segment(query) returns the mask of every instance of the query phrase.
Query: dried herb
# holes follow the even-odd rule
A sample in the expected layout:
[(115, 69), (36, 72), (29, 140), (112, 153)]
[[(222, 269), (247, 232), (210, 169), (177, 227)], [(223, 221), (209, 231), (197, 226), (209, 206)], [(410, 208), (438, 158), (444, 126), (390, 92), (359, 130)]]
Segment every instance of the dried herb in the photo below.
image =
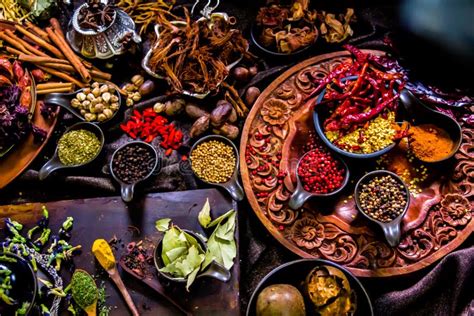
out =
[(239, 30), (229, 28), (231, 27), (223, 18), (214, 17), (212, 21), (202, 20), (192, 22), (188, 10), (184, 8), (184, 19), (170, 13), (163, 13), (157, 18), (160, 34), (157, 45), (153, 50), (148, 66), (152, 71), (166, 79), (172, 88), (179, 93), (187, 90), (196, 93), (204, 93), (216, 91), (220, 83), (225, 79), (228, 74), (227, 66), (245, 53), (248, 47), (248, 43)]
[(68, 132), (61, 137), (58, 143), (58, 155), (61, 162), (65, 165), (80, 165), (89, 162), (96, 156), (100, 149), (101, 145), (100, 141), (94, 133), (87, 130), (82, 129), (78, 130), (75, 130)]
[(98, 298), (98, 289), (94, 280), (86, 271), (77, 269), (74, 273), (71, 280), (71, 289), (74, 300), (82, 309), (85, 309), (93, 304)]
[(326, 42), (331, 43), (339, 43), (343, 41), (348, 37), (353, 35), (353, 31), (350, 25), (355, 19), (354, 10), (351, 8), (347, 8), (346, 13), (337, 15), (323, 11), (320, 13), (318, 13), (318, 18), (321, 23), (320, 28), (321, 35), (325, 38)]

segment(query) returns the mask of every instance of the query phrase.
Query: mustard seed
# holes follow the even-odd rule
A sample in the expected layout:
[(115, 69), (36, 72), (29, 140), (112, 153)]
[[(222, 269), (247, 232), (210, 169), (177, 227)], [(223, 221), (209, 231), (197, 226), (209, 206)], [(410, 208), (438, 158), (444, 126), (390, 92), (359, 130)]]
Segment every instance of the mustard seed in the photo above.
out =
[(234, 171), (236, 164), (236, 156), (232, 147), (220, 141), (212, 140), (198, 145), (191, 153), (190, 157), (192, 170), (202, 180), (212, 183), (223, 183), (228, 181), (231, 177)]

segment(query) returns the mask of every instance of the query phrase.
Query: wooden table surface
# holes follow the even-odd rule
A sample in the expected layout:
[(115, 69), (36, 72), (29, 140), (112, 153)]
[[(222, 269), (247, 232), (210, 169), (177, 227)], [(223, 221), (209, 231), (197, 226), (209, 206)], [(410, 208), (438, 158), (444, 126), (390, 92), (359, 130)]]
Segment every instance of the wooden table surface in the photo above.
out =
[[(121, 241), (115, 254), (117, 259), (126, 252), (126, 245), (131, 241), (137, 241), (146, 237), (154, 241), (159, 240), (162, 235), (155, 228), (155, 221), (161, 218), (172, 217), (173, 223), (184, 229), (189, 229), (205, 235), (197, 220), (197, 216), (207, 198), (209, 198), (213, 219), (231, 209), (236, 209), (237, 205), (216, 189), (186, 191), (150, 194), (140, 201), (127, 205), (118, 197), (112, 197), (77, 200), (70, 200), (46, 203), (33, 203), (18, 205), (0, 206), (0, 239), (4, 238), (4, 218), (11, 217), (26, 225), (26, 229), (32, 227), (41, 216), (41, 205), (45, 204), (50, 212), (50, 227), (53, 233), (57, 232), (58, 228), (67, 216), (74, 216), (74, 226), (70, 243), (74, 245), (81, 244), (83, 249), (82, 253), (74, 258), (75, 267), (84, 269), (97, 276), (98, 285), (104, 279), (107, 290), (107, 304), (113, 307), (110, 315), (126, 315), (130, 314), (120, 294), (108, 276), (99, 266), (90, 251), (93, 241), (98, 238), (110, 239), (115, 236)], [(197, 280), (188, 294), (182, 286), (169, 285), (170, 295), (195, 315), (240, 315), (239, 288), (240, 268), (238, 251), (232, 270), (232, 279), (225, 284), (214, 279), (204, 278)], [(177, 310), (152, 290), (138, 280), (130, 277), (121, 271), (124, 282), (139, 310), (141, 315), (180, 315)], [(67, 285), (70, 278), (70, 272), (63, 268), (61, 274)], [(238, 230), (235, 235), (238, 241)]]

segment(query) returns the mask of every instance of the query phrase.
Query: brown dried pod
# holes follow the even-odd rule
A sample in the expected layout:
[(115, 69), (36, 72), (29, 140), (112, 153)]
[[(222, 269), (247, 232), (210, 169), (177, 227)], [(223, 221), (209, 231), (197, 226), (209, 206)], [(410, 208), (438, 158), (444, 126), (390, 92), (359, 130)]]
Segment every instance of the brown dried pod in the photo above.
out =
[(220, 126), (227, 121), (232, 112), (233, 107), (232, 106), (229, 102), (225, 101), (226, 102), (220, 102), (216, 107), (211, 113), (210, 119), (213, 126)]
[(239, 81), (244, 82), (249, 80), (249, 71), (247, 68), (240, 66), (241, 67), (237, 67), (232, 70), (232, 74), (235, 79)]
[(245, 100), (248, 106), (252, 106), (261, 93), (259, 88), (253, 86), (248, 88), (245, 94)]
[(258, 73), (258, 68), (257, 66), (253, 66), (248, 68), (249, 70), (249, 74), (252, 78), (253, 77)]
[(238, 136), (240, 132), (238, 127), (234, 125), (228, 123), (224, 123), (222, 126), (217, 129), (213, 129), (213, 133), (217, 134), (222, 135), (230, 139), (237, 139)]
[(238, 118), (238, 116), (236, 111), (232, 106), (232, 110), (231, 113), (228, 118), (228, 122), (233, 123), (237, 122)]
[(156, 86), (153, 80), (147, 80), (139, 86), (138, 92), (143, 96), (144, 96), (148, 95), (154, 91)]
[(188, 103), (185, 107), (186, 114), (191, 118), (193, 119), (197, 119), (204, 116), (208, 116), (209, 114), (209, 113), (197, 105), (192, 103)]
[(192, 126), (190, 132), (190, 136), (193, 138), (198, 136), (204, 133), (209, 127), (210, 123), (210, 119), (209, 115), (204, 115), (196, 120)]

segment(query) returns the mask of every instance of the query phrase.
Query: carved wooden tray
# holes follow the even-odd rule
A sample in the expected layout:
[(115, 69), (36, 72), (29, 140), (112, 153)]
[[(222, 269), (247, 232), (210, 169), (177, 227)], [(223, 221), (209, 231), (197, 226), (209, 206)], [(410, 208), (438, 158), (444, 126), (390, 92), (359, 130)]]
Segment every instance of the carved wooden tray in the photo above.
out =
[[(473, 210), (474, 190), (474, 175), (473, 146), (474, 130), (463, 127), (463, 142), (454, 159), (442, 166), (427, 166), (428, 178), (420, 186), (420, 191), (411, 195), (412, 201), (403, 222), (401, 244), (396, 248), (392, 248), (385, 242), (381, 231), (357, 213), (352, 198), (354, 183), (364, 172), (375, 168), (374, 163), (350, 162), (351, 183), (341, 196), (332, 201), (315, 201), (306, 204), (304, 210), (294, 211), (288, 208), (287, 203), (296, 183), (295, 170), (298, 159), (305, 151), (304, 146), (314, 132), (310, 108), (316, 98), (303, 101), (313, 88), (313, 84), (308, 80), (307, 73), (324, 78), (338, 63), (350, 58), (348, 52), (336, 52), (311, 58), (291, 68), (274, 81), (260, 96), (253, 107), (244, 126), (240, 151), (241, 171), (245, 190), (249, 201), (257, 216), (272, 235), (284, 246), (299, 256), (307, 258), (322, 258), (336, 262), (346, 267), (357, 276), (380, 277), (406, 274), (420, 269), (438, 260), (459, 246), (474, 230)], [(380, 51), (366, 51), (376, 54), (384, 54)]]

